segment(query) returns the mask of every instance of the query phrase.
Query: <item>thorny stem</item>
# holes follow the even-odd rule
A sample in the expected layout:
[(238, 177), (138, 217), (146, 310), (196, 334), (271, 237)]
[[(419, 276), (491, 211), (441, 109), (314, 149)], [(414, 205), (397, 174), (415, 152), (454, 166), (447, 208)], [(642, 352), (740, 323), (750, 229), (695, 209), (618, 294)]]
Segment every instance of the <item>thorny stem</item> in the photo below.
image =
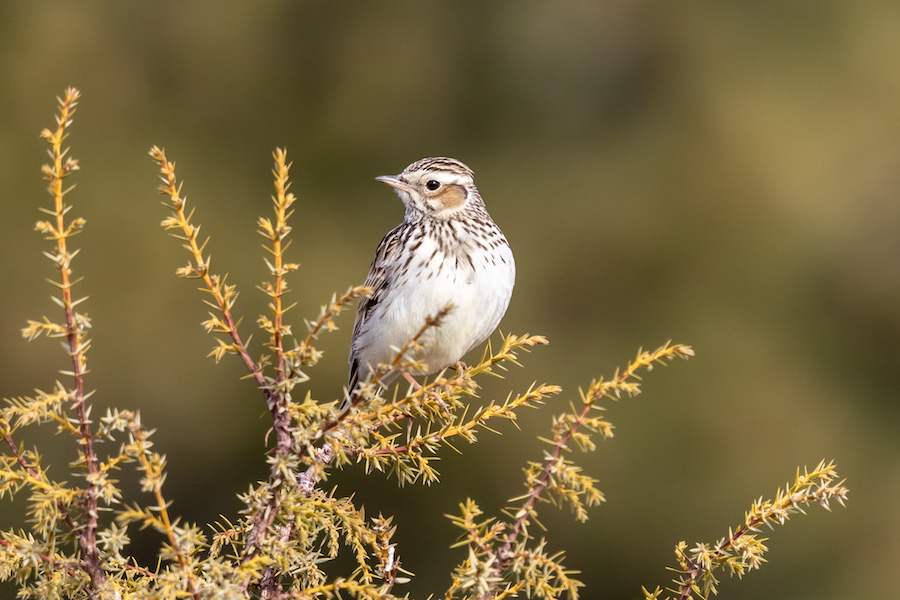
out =
[[(431, 328), (439, 326), (453, 306), (447, 306), (435, 315), (428, 318), (418, 332), (400, 348), (392, 360), (388, 365), (380, 365), (369, 380), (369, 385), (378, 385), (387, 374), (401, 367), (407, 360), (407, 353), (417, 345), (421, 337)], [(318, 481), (318, 465), (326, 465), (335, 457), (330, 443), (326, 443), (319, 448), (314, 450), (311, 444), (307, 444), (307, 450), (315, 463), (310, 466), (299, 478), (300, 490), (310, 497)], [(347, 390), (352, 400), (335, 420), (323, 422), (316, 436), (320, 439), (326, 436), (328, 432), (337, 427), (350, 413), (355, 405), (362, 401), (365, 395), (361, 393), (353, 395), (353, 390)]]
[[(561, 387), (545, 384), (521, 394), (501, 405), (492, 405), (484, 412), (479, 411), (475, 416), (456, 425), (451, 425), (440, 431), (430, 434), (420, 436), (404, 445), (392, 446), (364, 452), (372, 456), (401, 454), (418, 451), (419, 449), (465, 433), (474, 430), (490, 418), (514, 415), (514, 410), (522, 406), (527, 406), (550, 395), (560, 393)], [(453, 386), (466, 380), (462, 378), (439, 381), (441, 385)], [(392, 422), (405, 417), (398, 416)], [(376, 423), (375, 428), (382, 425)]]
[[(419, 344), (420, 340), (430, 328), (439, 327), (453, 308), (451, 304), (442, 309), (436, 314), (427, 318), (425, 322), (415, 335), (402, 346), (388, 365), (379, 365), (368, 381), (369, 386), (374, 387), (378, 386), (387, 375), (401, 368), (408, 360), (408, 353)], [(348, 416), (354, 407), (364, 400), (365, 394), (352, 390), (347, 390), (351, 400), (336, 420), (324, 422), (319, 432), (320, 437), (336, 427)]]
[[(679, 600), (686, 600), (692, 596), (693, 592), (693, 588), (698, 578), (703, 571), (703, 566), (695, 562), (685, 553), (684, 557), (688, 564), (688, 568), (686, 571), (688, 578), (683, 585), (679, 595)], [(765, 519), (759, 516), (738, 528), (735, 533), (716, 546), (714, 553), (721, 553), (731, 546), (739, 539), (745, 535), (755, 527), (761, 524)]]
[[(283, 298), (288, 291), (285, 276), (298, 268), (298, 264), (284, 263), (284, 254), (290, 244), (286, 239), (291, 230), (287, 222), (292, 213), (291, 206), (296, 199), (290, 191), (289, 171), (292, 163), (287, 162), (287, 152), (279, 147), (274, 153), (275, 163), (274, 173), (276, 194), (273, 199), (275, 206), (275, 222), (263, 218), (259, 220), (260, 232), (272, 245), (263, 247), (273, 256), (274, 264), (266, 261), (274, 280), (261, 288), (271, 299), (270, 307), (273, 315), (271, 326), (271, 347), (275, 353), (276, 376), (269, 388), (274, 395), (274, 401), (270, 406), (273, 418), (273, 428), (276, 434), (276, 454), (283, 458), (293, 452), (288, 408), (290, 384), (294, 374), (289, 372), (284, 345), (284, 337), (290, 334), (290, 328), (284, 325), (284, 314), (290, 307), (284, 307)], [(278, 506), (277, 496), (284, 482), (282, 476), (274, 465), (268, 483), (269, 494), (265, 508), (257, 514), (242, 559), (247, 560), (258, 554), (260, 540), (272, 525)], [(260, 582), (261, 597), (268, 598), (280, 593), (279, 573), (271, 566), (266, 569)], [(291, 527), (287, 525), (279, 535), (287, 539), (291, 534)]]
[[(274, 521), (279, 506), (278, 495), (284, 482), (280, 473), (273, 467), (268, 480), (268, 496), (265, 506), (260, 510), (256, 514), (241, 557), (242, 564), (258, 556), (261, 551), (261, 542), (264, 536), (270, 529)], [(266, 568), (260, 583), (262, 598), (268, 598), (280, 592), (280, 584), (274, 568), (270, 566)], [(291, 451), (290, 447), (286, 450), (281, 449), (280, 442), (276, 452), (282, 456)], [(245, 588), (251, 582), (245, 581)]]
[[(369, 385), (377, 386), (387, 374), (399, 368), (408, 360), (407, 354), (418, 345), (420, 338), (430, 329), (440, 325), (452, 309), (452, 305), (448, 305), (435, 315), (429, 317), (417, 333), (402, 346), (388, 365), (380, 365), (368, 381)], [(306, 448), (317, 464), (312, 464), (299, 478), (300, 490), (310, 497), (318, 481), (318, 465), (325, 465), (333, 459), (334, 454), (331, 444), (327, 442), (314, 451), (311, 445)], [(361, 393), (354, 394), (354, 390), (347, 390), (351, 400), (346, 407), (335, 420), (323, 422), (317, 437), (321, 439), (326, 436), (328, 432), (337, 427), (351, 412), (356, 405), (364, 399), (365, 394)]]
[(231, 303), (222, 292), (223, 283), (209, 273), (209, 261), (203, 255), (203, 246), (198, 241), (199, 228), (190, 223), (191, 214), (186, 213), (186, 199), (180, 195), (181, 186), (177, 181), (175, 174), (175, 163), (167, 161), (164, 149), (154, 146), (149, 153), (160, 168), (162, 174), (161, 178), (164, 183), (159, 189), (161, 194), (168, 196), (170, 203), (165, 205), (174, 213), (174, 219), (163, 221), (165, 228), (180, 228), (184, 236), (175, 236), (185, 242), (184, 246), (191, 254), (196, 266), (191, 266), (185, 272), (189, 276), (196, 277), (202, 280), (207, 290), (214, 298), (216, 306), (224, 321), (225, 327), (234, 344), (235, 353), (239, 355), (260, 387), (266, 394), (267, 403), (271, 403), (272, 395), (267, 389), (267, 383), (260, 366), (254, 362), (247, 351), (245, 343), (238, 332), (236, 322), (231, 311)]
[[(42, 479), (39, 475), (25, 460), (15, 443), (11, 435), (8, 432), (4, 437), (4, 441), (10, 449), (15, 459), (26, 473), (35, 480), (38, 481)], [(78, 526), (72, 517), (67, 507), (61, 502), (57, 501), (56, 505), (58, 510), (67, 524), (71, 529), (76, 530)]]
[[(345, 305), (355, 298), (370, 293), (370, 288), (356, 287), (350, 289), (339, 298), (333, 297), (329, 305), (323, 306), (320, 316), (315, 322), (307, 324), (309, 328), (308, 336), (299, 346), (297, 362), (303, 364), (307, 361), (315, 362), (313, 344), (323, 329), (333, 329), (333, 317), (340, 313)], [(257, 548), (262, 535), (271, 526), (278, 506), (276, 495), (283, 483), (274, 467), (268, 483), (270, 492), (264, 512), (259, 513), (249, 537), (248, 547)], [(286, 170), (290, 165), (284, 166), (285, 154), (282, 149), (275, 152), (276, 164), (276, 177), (278, 224), (273, 231), (273, 237), (280, 231), (282, 238), (289, 230), (285, 222), (290, 213), (285, 214), (281, 207), (287, 205), (287, 198), (293, 199), (292, 195), (283, 196), (288, 187)], [(284, 409), (275, 414), (273, 429), (285, 435), (278, 437), (277, 451), (281, 457), (294, 450), (290, 442), (289, 420), (286, 401), (284, 401)], [(280, 595), (280, 583), (273, 566), (268, 566), (260, 582), (261, 595), (267, 599)], [(298, 477), (298, 486), (301, 493), (310, 498), (318, 480), (317, 470), (315, 464)], [(333, 457), (331, 445), (326, 443), (313, 453), (313, 460), (321, 466), (330, 463)], [(294, 375), (283, 368), (274, 387), (280, 390), (289, 389), (283, 384)], [(281, 529), (278, 536), (286, 540), (291, 534), (291, 525), (286, 523)], [(297, 265), (281, 263), (280, 272), (293, 271)], [(259, 553), (254, 551), (252, 555), (245, 552), (245, 560)], [(273, 303), (273, 311), (285, 311)], [(273, 329), (277, 331), (280, 326), (276, 319)], [(270, 227), (265, 227), (261, 221), (262, 228), (269, 232)], [(283, 296), (284, 288), (275, 287), (280, 290)], [(283, 418), (279, 424), (279, 414)], [(285, 244), (280, 251), (286, 249)]]
[(286, 223), (292, 211), (288, 210), (293, 200), (293, 194), (289, 194), (288, 190), (290, 186), (288, 175), (291, 164), (286, 162), (286, 152), (282, 149), (277, 149), (275, 153), (276, 167), (274, 171), (276, 192), (275, 204), (276, 208), (276, 222), (270, 238), (273, 247), (267, 248), (274, 259), (274, 264), (271, 269), (274, 278), (274, 282), (270, 295), (272, 302), (271, 307), (274, 319), (272, 337), (272, 343), (276, 356), (276, 383), (281, 383), (285, 378), (285, 365), (283, 341), (284, 332), (283, 325), (283, 317), (286, 310), (283, 306), (282, 298), (287, 291), (285, 275), (288, 271), (283, 262), (284, 252), (290, 244), (283, 241), (291, 229)]
[(687, 559), (690, 563), (687, 572), (688, 578), (682, 586), (679, 596), (679, 600), (686, 600), (692, 597), (694, 585), (702, 569), (701, 565), (695, 563), (689, 559)]
[[(601, 382), (591, 387), (588, 394), (584, 397), (582, 408), (565, 432), (556, 436), (552, 453), (545, 461), (545, 466), (522, 506), (517, 512), (517, 516), (503, 545), (494, 559), (493, 569), (496, 574), (501, 574), (509, 562), (513, 548), (522, 532), (534, 513), (534, 506), (549, 484), (552, 473), (568, 443), (585, 421), (588, 414), (598, 400), (615, 390), (617, 396), (627, 380), (635, 376), (636, 371), (641, 368), (652, 368), (652, 364), (676, 357), (687, 357), (693, 355), (693, 350), (688, 346), (677, 345), (671, 347), (667, 344), (653, 353), (639, 352), (638, 358), (631, 362), (623, 372), (619, 373), (609, 382)], [(484, 594), (484, 600), (491, 599), (495, 585)], [(636, 389), (624, 387), (629, 394), (636, 393)], [(496, 581), (502, 581), (499, 576)]]
[[(281, 456), (287, 456), (292, 450), (287, 393), (289, 388), (283, 385), (289, 376), (286, 366), (284, 346), (284, 336), (289, 330), (285, 329), (283, 318), (285, 313), (290, 307), (284, 308), (283, 297), (287, 292), (285, 276), (288, 272), (295, 270), (298, 265), (284, 264), (284, 253), (291, 242), (284, 241), (292, 229), (286, 222), (293, 212), (289, 209), (295, 199), (293, 194), (289, 192), (290, 184), (288, 176), (291, 163), (287, 163), (287, 155), (285, 149), (277, 149), (274, 154), (276, 163), (274, 171), (276, 193), (275, 202), (276, 222), (270, 238), (273, 247), (267, 248), (274, 259), (274, 265), (269, 266), (275, 279), (269, 294), (272, 300), (271, 309), (273, 314), (272, 343), (276, 357), (275, 400), (272, 407), (273, 427), (276, 433), (276, 452)], [(270, 480), (271, 485), (268, 509), (259, 521), (259, 531), (267, 531), (275, 514), (277, 494), (282, 484), (281, 478), (273, 470)], [(268, 567), (260, 584), (265, 594), (271, 595), (279, 591), (278, 578), (272, 567)]]
[(84, 554), (83, 567), (90, 577), (95, 590), (105, 585), (107, 579), (101, 565), (96, 537), (98, 525), (98, 496), (95, 480), (98, 473), (97, 459), (93, 445), (94, 440), (85, 394), (84, 377), (86, 373), (86, 351), (89, 345), (86, 341), (84, 333), (85, 325), (76, 315), (72, 294), (71, 263), (74, 253), (70, 253), (67, 247), (67, 238), (81, 227), (74, 224), (67, 227), (64, 219), (69, 209), (63, 199), (70, 189), (63, 189), (63, 179), (78, 167), (76, 160), (66, 157), (68, 150), (62, 147), (67, 135), (66, 129), (70, 125), (80, 93), (76, 88), (68, 88), (63, 99), (59, 100), (60, 108), (56, 131), (44, 130), (41, 136), (51, 144), (52, 165), (44, 168), (45, 179), (49, 182), (49, 191), (54, 198), (55, 227), (49, 231), (57, 246), (54, 262), (58, 263), (61, 280), (54, 284), (60, 289), (62, 296), (61, 301), (66, 317), (66, 340), (73, 367), (71, 372), (75, 385), (73, 403), (77, 415), (78, 427), (87, 475), (84, 503), (84, 520), (78, 533), (79, 543)]
[[(223, 328), (233, 342), (232, 350), (241, 358), (262, 391), (267, 405), (273, 416), (273, 424), (276, 434), (276, 454), (285, 455), (292, 451), (288, 414), (285, 398), (274, 391), (264, 375), (261, 365), (253, 361), (238, 331), (236, 322), (231, 311), (233, 297), (221, 281), (209, 272), (209, 260), (203, 256), (203, 245), (198, 242), (199, 228), (190, 223), (191, 214), (185, 210), (186, 200), (181, 195), (181, 185), (177, 182), (174, 163), (166, 160), (165, 150), (153, 145), (149, 153), (160, 169), (163, 185), (159, 188), (161, 194), (168, 196), (170, 202), (165, 204), (175, 215), (162, 223), (167, 229), (180, 228), (183, 235), (175, 236), (185, 242), (184, 246), (192, 256), (194, 263), (179, 273), (201, 279), (211, 295), (222, 318)], [(269, 480), (269, 500), (266, 507), (256, 515), (252, 529), (243, 552), (242, 561), (246, 561), (258, 555), (260, 541), (273, 522), (277, 506), (277, 493), (282, 483), (279, 476), (273, 472)]]
[[(35, 556), (45, 563), (52, 566), (55, 569), (64, 568), (71, 576), (84, 567), (77, 562), (60, 560), (43, 553), (33, 553), (33, 556)], [(16, 543), (0, 538), (0, 546), (9, 547), (14, 547)]]
[[(138, 452), (138, 459), (148, 478), (153, 481), (153, 492), (164, 532), (175, 555), (180, 568), (185, 574), (189, 593), (194, 600), (199, 600), (200, 596), (197, 589), (195, 576), (189, 565), (180, 545), (176, 539), (174, 529), (167, 510), (168, 505), (162, 493), (162, 478), (160, 473), (156, 473), (147, 456), (146, 452)], [(131, 433), (134, 439), (142, 448), (146, 448), (147, 436), (146, 431), (133, 421), (130, 425)]]
[[(785, 514), (792, 509), (799, 509), (800, 504), (806, 504), (816, 501), (822, 502), (822, 497), (836, 496), (842, 504), (847, 490), (840, 484), (833, 488), (821, 488), (812, 492), (808, 489), (816, 478), (831, 482), (835, 470), (833, 462), (826, 465), (823, 460), (814, 470), (813, 476), (806, 471), (802, 477), (798, 472), (797, 479), (793, 486), (789, 487), (776, 508), (770, 510), (776, 513)], [(770, 517), (755, 505), (747, 515), (747, 520), (730, 535), (719, 542), (711, 552), (712, 556), (722, 556), (742, 538), (762, 524), (767, 522)], [(680, 552), (684, 572), (688, 577), (681, 582), (679, 600), (686, 600), (693, 597), (694, 589), (698, 580), (705, 571), (710, 571), (703, 564), (692, 559), (687, 552)]]
[(319, 316), (314, 322), (307, 322), (308, 335), (299, 345), (299, 360), (305, 362), (316, 362), (313, 344), (323, 331), (330, 331), (335, 329), (333, 319), (342, 312), (350, 302), (361, 297), (367, 297), (371, 295), (373, 289), (363, 286), (350, 287), (342, 296), (333, 295), (329, 304), (323, 305)]
[[(439, 389), (461, 389), (472, 385), (473, 376), (491, 372), (491, 366), (508, 361), (518, 365), (512, 347), (516, 348), (548, 344), (547, 338), (538, 335), (532, 336), (527, 334), (521, 337), (509, 336), (504, 338), (503, 346), (497, 353), (493, 353), (489, 343), (479, 364), (468, 368), (460, 361), (456, 366), (456, 376), (446, 380), (441, 373), (429, 382), (422, 385), (398, 403), (413, 403), (417, 398), (432, 395)], [(562, 390), (557, 386), (545, 385), (533, 388), (500, 406), (490, 405), (485, 412), (480, 412), (470, 420), (445, 429), (441, 432), (421, 437), (417, 443), (378, 449), (366, 453), (374, 456), (408, 452), (416, 446), (439, 442), (448, 437), (456, 436), (461, 432), (473, 429), (489, 418), (501, 415), (505, 416), (513, 413), (513, 409), (552, 394), (557, 394)], [(407, 411), (385, 416), (387, 417), (371, 426), (373, 430), (412, 417)], [(362, 452), (352, 452), (358, 455)]]
[(546, 465), (543, 470), (537, 484), (531, 491), (522, 507), (518, 512), (518, 517), (514, 522), (513, 526), (495, 560), (495, 568), (498, 572), (502, 570), (519, 535), (533, 513), (533, 507), (548, 485), (553, 467), (557, 462), (567, 443), (581, 425), (593, 405), (593, 401), (585, 404), (567, 433), (556, 440), (551, 457), (546, 459)]
[[(35, 553), (32, 555), (56, 569), (64, 568), (70, 575), (82, 569), (84, 566), (76, 562), (57, 559), (43, 553)], [(126, 570), (136, 572), (146, 577), (155, 578), (157, 574), (144, 568), (128, 563), (121, 566)], [(16, 546), (14, 542), (0, 538), (0, 545), (8, 548)]]
[[(402, 346), (388, 365), (380, 365), (368, 380), (369, 386), (377, 386), (387, 374), (401, 367), (407, 360), (407, 353), (415, 347), (423, 335), (431, 328), (439, 326), (453, 307), (449, 305), (433, 316), (430, 316), (416, 334)], [(358, 405), (366, 396), (360, 390), (348, 390), (350, 401), (337, 418), (330, 421), (324, 421), (319, 429), (317, 437), (321, 439), (346, 419), (350, 414), (354, 406)], [(301, 490), (305, 493), (311, 495), (318, 481), (318, 464), (312, 464), (300, 477), (299, 481)], [(321, 464), (326, 464), (334, 458), (330, 443), (326, 443), (315, 451), (312, 446), (308, 445), (307, 450), (315, 462)]]

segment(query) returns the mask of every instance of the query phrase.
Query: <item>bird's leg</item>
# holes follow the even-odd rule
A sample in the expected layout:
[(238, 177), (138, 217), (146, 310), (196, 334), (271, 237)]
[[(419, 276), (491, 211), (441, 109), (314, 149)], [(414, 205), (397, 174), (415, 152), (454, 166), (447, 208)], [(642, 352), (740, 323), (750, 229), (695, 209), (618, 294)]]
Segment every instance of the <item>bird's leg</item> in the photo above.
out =
[[(407, 371), (402, 371), (401, 373), (403, 377), (407, 380), (414, 390), (418, 390), (422, 387)], [(407, 439), (411, 439), (412, 433), (413, 418), (412, 414), (408, 414), (407, 417), (408, 420), (407, 425)]]
[[(449, 414), (449, 410), (437, 389), (430, 389), (425, 394), (425, 398), (429, 398), (438, 404), (442, 413)], [(422, 386), (407, 372), (403, 370), (402, 374), (407, 381), (408, 381), (415, 391), (421, 390)], [(412, 422), (410, 420), (409, 427), (412, 427)]]
[(422, 387), (407, 371), (402, 371), (402, 376), (407, 380), (414, 390), (418, 390)]

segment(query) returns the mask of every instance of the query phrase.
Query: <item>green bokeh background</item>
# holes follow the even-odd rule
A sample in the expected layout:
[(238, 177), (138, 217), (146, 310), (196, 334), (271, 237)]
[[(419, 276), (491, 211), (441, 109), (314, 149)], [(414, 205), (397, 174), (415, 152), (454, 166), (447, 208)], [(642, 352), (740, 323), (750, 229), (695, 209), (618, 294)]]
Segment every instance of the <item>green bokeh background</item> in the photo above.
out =
[[(265, 407), (236, 360), (204, 359), (214, 342), (198, 327), (206, 312), (194, 284), (173, 277), (187, 256), (162, 232), (156, 170), (146, 153), (153, 143), (166, 147), (210, 243), (213, 265), (242, 290), (237, 309), (249, 334), (266, 300), (255, 287), (266, 275), (254, 219), (270, 212), (272, 149), (287, 146), (298, 201), (291, 258), (303, 264), (292, 285), (295, 329), (335, 292), (363, 281), (375, 244), (403, 216), (400, 202), (373, 179), (430, 154), (456, 156), (474, 168), (481, 193), (516, 252), (519, 281), (502, 330), (545, 334), (552, 344), (531, 354), (503, 380), (486, 382), (483, 399), (500, 398), (537, 380), (564, 385), (565, 396), (483, 441), (442, 455), (440, 486), (405, 488), (351, 468), (330, 481), (375, 512), (396, 515), (400, 557), (418, 577), (406, 588), (419, 598), (441, 593), (464, 552), (447, 550), (457, 533), (443, 516), (471, 495), (491, 514), (522, 490), (521, 465), (542, 453), (536, 437), (592, 377), (613, 372), (638, 350), (673, 340), (695, 346), (697, 358), (647, 375), (644, 395), (609, 407), (617, 436), (580, 462), (608, 497), (583, 526), (552, 506), (543, 513), (552, 550), (567, 550), (567, 565), (583, 572), (586, 598), (636, 598), (642, 585), (667, 584), (676, 541), (715, 541), (740, 522), (754, 497), (769, 496), (801, 466), (833, 457), (851, 489), (850, 504), (830, 515), (816, 507), (771, 534), (769, 565), (720, 587), (728, 599), (893, 597), (900, 552), (900, 412), (897, 401), (900, 343), (900, 4), (884, 1), (683, 3), (654, 1), (266, 2), (104, 2), (14, 2), (0, 4), (0, 395), (11, 397), (51, 388), (65, 358), (55, 342), (20, 340), (25, 319), (57, 315), (44, 279), (54, 275), (33, 224), (48, 199), (38, 170), (46, 157), (38, 132), (52, 123), (56, 97), (70, 84), (84, 93), (69, 143), (82, 165), (71, 200), (88, 223), (74, 267), (94, 326), (90, 363), (96, 415), (109, 406), (139, 409), (169, 461), (168, 491), (175, 514), (204, 524), (239, 510), (236, 494), (264, 475)], [(313, 373), (312, 394), (325, 401), (336, 398), (344, 381), (352, 314), (321, 344), (326, 356)], [(73, 455), (70, 438), (35, 435), (59, 474)], [(22, 508), (3, 501), (2, 525), (18, 522)], [(140, 556), (154, 535), (134, 533)]]

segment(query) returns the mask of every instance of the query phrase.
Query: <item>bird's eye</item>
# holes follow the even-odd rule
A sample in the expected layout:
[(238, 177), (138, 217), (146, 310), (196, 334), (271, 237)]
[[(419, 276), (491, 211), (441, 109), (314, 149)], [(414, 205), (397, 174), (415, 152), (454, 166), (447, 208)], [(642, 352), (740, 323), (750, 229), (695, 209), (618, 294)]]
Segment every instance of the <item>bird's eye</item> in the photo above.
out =
[(425, 185), (426, 189), (430, 191), (434, 191), (441, 187), (441, 183), (435, 180), (430, 180)]

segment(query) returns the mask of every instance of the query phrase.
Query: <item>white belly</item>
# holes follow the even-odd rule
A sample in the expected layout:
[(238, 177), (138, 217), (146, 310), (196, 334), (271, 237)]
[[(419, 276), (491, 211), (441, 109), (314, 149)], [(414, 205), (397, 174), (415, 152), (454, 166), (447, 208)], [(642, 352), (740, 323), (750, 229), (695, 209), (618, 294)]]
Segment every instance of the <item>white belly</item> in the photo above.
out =
[[(391, 362), (398, 349), (406, 344), (423, 326), (428, 318), (434, 316), (450, 304), (453, 308), (438, 327), (431, 328), (420, 338), (421, 350), (411, 356), (426, 366), (418, 374), (432, 373), (454, 364), (475, 346), (479, 345), (496, 329), (509, 304), (515, 280), (515, 267), (512, 253), (507, 245), (495, 249), (493, 256), (473, 259), (474, 269), (468, 262), (434, 259), (423, 264), (412, 263), (406, 272), (396, 276), (377, 314), (360, 345), (368, 350), (360, 355), (361, 364), (374, 367), (378, 364)], [(432, 254), (423, 252), (424, 257)]]

